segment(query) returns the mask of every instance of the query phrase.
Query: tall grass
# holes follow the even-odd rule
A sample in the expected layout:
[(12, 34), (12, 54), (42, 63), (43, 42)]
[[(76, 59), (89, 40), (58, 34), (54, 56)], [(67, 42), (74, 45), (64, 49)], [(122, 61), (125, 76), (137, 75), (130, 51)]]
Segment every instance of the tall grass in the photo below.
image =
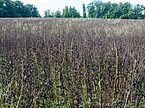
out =
[(90, 19), (0, 19), (0, 108), (4, 108), (8, 107), (13, 108), (41, 108), (39, 107), (48, 108), (111, 108), (145, 108), (145, 33), (145, 20), (112, 20)]

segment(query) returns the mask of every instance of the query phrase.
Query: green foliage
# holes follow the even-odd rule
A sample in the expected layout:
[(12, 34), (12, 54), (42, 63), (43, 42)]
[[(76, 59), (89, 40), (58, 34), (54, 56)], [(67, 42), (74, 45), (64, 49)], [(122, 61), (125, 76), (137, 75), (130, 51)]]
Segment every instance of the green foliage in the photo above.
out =
[[(81, 17), (80, 13), (75, 7), (71, 6), (65, 6), (63, 10), (62, 8), (62, 11), (58, 10), (57, 11), (45, 10), (44, 13), (44, 18), (81, 18), (79, 17), (87, 18), (85, 17), (92, 18), (102, 18), (106, 19), (110, 18), (119, 19), (145, 19), (145, 7), (144, 5), (140, 5), (138, 4), (134, 6), (128, 2), (123, 3), (119, 3), (103, 2), (99, 0), (96, 0), (90, 3), (85, 6), (85, 4), (82, 4), (83, 11), (83, 15)], [(24, 5), (23, 2), (16, 0), (17, 1), (7, 0), (0, 0), (0, 17), (41, 17), (38, 10), (34, 5), (30, 4), (28, 4)]]
[(69, 6), (71, 7), (65, 6), (65, 9), (64, 7), (62, 14), (60, 10), (58, 10), (55, 12), (51, 12), (51, 10), (45, 10), (44, 14), (44, 18), (53, 18), (51, 17), (58, 18), (80, 18), (81, 17), (79, 12), (74, 8), (76, 7), (73, 7)]
[(15, 12), (16, 10), (15, 16), (18, 17), (25, 17), (26, 15), (25, 8), (24, 4), (20, 1), (16, 1), (14, 2)]
[(29, 4), (25, 5), (20, 1), (5, 0), (0, 0), (0, 17), (40, 17), (38, 10), (34, 5)]
[(52, 12), (50, 11), (52, 10), (45, 10), (44, 14), (44, 18), (49, 18), (47, 17), (51, 18), (54, 17), (54, 13)]
[(86, 8), (85, 4), (82, 4), (83, 8), (83, 18), (86, 18), (87, 17)]
[(80, 17), (80, 13), (74, 8), (76, 7), (73, 7), (69, 6), (71, 7), (65, 6), (64, 10), (63, 8), (63, 13), (62, 13), (64, 18), (79, 18)]
[(63, 17), (65, 18), (69, 18), (70, 17), (69, 8), (70, 7), (66, 6), (65, 7), (63, 10)]
[(95, 8), (94, 3), (91, 3), (87, 6), (88, 10), (88, 17), (91, 18), (95, 18), (96, 16)]
[(141, 5), (137, 5), (134, 7), (128, 2), (122, 3), (118, 3), (120, 4), (108, 2), (105, 3), (101, 1), (95, 1), (93, 2), (89, 4), (88, 4), (87, 8), (88, 6), (88, 17), (93, 18), (112, 18), (119, 19), (117, 18), (126, 19), (144, 19), (145, 17), (144, 10), (145, 12), (145, 6)]
[(39, 13), (37, 9), (34, 5), (28, 4), (26, 6), (25, 4), (25, 9), (26, 15), (25, 13), (26, 17), (40, 17)]
[(54, 17), (57, 18), (61, 18), (62, 16), (61, 12), (62, 11), (58, 10), (54, 13)]

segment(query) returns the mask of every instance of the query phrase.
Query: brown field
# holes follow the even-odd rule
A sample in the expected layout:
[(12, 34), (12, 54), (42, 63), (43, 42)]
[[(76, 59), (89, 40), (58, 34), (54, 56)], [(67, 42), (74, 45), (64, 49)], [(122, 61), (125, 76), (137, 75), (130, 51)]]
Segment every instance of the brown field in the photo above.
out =
[(0, 19), (0, 108), (145, 108), (145, 20), (119, 20), (87, 19)]

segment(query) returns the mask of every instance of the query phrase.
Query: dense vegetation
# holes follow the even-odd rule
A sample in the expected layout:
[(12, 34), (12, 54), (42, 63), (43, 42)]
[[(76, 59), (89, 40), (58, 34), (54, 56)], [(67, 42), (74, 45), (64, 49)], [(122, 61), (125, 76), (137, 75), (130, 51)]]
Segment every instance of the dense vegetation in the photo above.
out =
[(139, 21), (131, 20), (103, 20), (89, 19), (91, 20), (83, 19), (12, 19), (1, 19), (0, 22), (0, 91), (0, 108), (43, 108), (108, 108), (145, 108), (145, 21), (137, 20)]
[[(44, 17), (47, 18), (83, 18), (93, 18), (116, 19), (145, 19), (145, 6), (143, 5), (139, 5), (139, 4), (134, 6), (128, 2), (122, 3), (116, 4), (118, 3), (104, 2), (103, 2), (99, 0), (94, 0), (94, 1), (86, 5), (87, 4), (82, 4), (83, 13), (81, 17), (81, 15), (79, 11), (73, 6), (65, 6), (62, 10), (52, 11), (48, 6), (48, 9), (44, 11)], [(29, 4), (25, 5), (20, 1), (4, 0), (0, 0), (0, 17), (40, 17), (38, 10), (34, 5)]]
[(4, 0), (0, 0), (0, 17), (40, 17), (38, 10), (34, 5), (28, 4), (24, 5), (21, 1)]
[(79, 15), (77, 10), (76, 10), (74, 6), (73, 9), (70, 5), (70, 7), (67, 6), (63, 9), (62, 14), (60, 10), (59, 10), (55, 12), (54, 12), (50, 10), (46, 10), (45, 13), (45, 17), (50, 17), (61, 18), (59, 17), (68, 18), (77, 18), (75, 17), (80, 18), (80, 17), (87, 18), (85, 17), (92, 18), (100, 18), (109, 19), (107, 18), (116, 19), (145, 19), (145, 6), (143, 5), (139, 5), (139, 4), (135, 6), (131, 6), (133, 5), (128, 2), (116, 4), (118, 3), (105, 2), (107, 3), (105, 3), (101, 1), (96, 0), (94, 1), (90, 3), (89, 3), (86, 7), (84, 3), (82, 6), (83, 10), (83, 16), (81, 16)]
[(88, 8), (88, 17), (99, 18), (112, 18), (119, 19), (117, 18), (126, 19), (145, 19), (145, 6), (141, 5), (132, 6), (129, 2), (122, 3), (116, 4), (118, 3), (112, 3), (110, 2), (104, 3), (100, 1), (96, 1), (91, 3), (87, 6)]

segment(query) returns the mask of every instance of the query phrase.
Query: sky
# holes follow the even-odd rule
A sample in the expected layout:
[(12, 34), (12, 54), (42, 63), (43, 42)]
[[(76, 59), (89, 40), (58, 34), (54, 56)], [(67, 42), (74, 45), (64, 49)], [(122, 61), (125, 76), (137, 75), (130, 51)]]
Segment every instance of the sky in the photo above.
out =
[[(75, 6), (77, 10), (79, 10), (80, 13), (82, 13), (82, 5), (83, 3), (87, 4), (92, 2), (94, 0), (19, 0), (21, 1), (25, 4), (31, 4), (35, 5), (38, 9), (40, 14), (41, 14), (42, 17), (43, 15), (45, 10), (49, 9), (53, 11), (55, 11), (59, 9), (60, 10), (62, 10), (66, 5), (69, 6)], [(142, 4), (145, 5), (145, 0), (102, 0), (100, 1), (107, 2), (109, 1), (113, 3), (125, 2), (129, 2), (134, 5), (138, 4)]]

